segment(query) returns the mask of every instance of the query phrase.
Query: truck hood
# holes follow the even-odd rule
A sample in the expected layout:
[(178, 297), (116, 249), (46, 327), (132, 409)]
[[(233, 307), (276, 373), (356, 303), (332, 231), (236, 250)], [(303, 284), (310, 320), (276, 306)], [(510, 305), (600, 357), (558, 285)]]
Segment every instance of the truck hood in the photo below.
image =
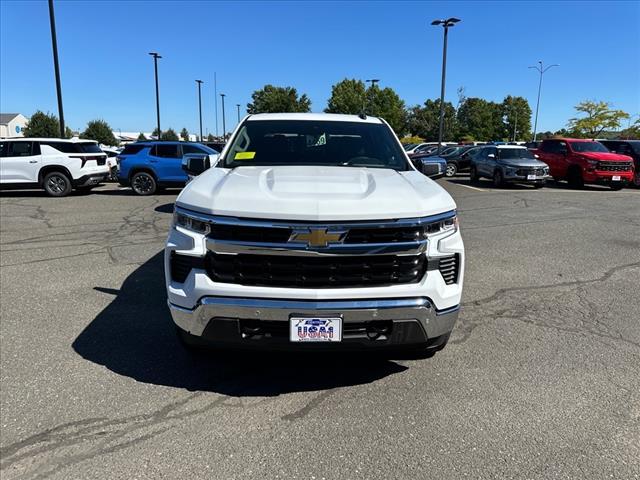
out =
[(387, 219), (421, 217), (453, 210), (457, 207), (449, 194), (439, 185), (415, 170), (400, 172), (389, 169), (312, 166), (266, 166), (262, 167), (239, 167), (234, 169), (212, 168), (200, 175), (186, 186), (176, 200), (176, 205), (183, 208), (212, 215), (289, 220), (321, 221), (382, 220)]
[(576, 154), (591, 160), (610, 161), (614, 161), (627, 162), (632, 161), (632, 158), (628, 156), (615, 153), (607, 152), (573, 152)]

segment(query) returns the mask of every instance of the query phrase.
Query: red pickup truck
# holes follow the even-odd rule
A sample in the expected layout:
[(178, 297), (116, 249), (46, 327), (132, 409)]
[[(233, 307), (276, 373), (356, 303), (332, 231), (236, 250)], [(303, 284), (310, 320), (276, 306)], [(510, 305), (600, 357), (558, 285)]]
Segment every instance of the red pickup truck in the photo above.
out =
[(544, 162), (550, 167), (550, 174), (557, 181), (566, 179), (573, 188), (581, 188), (585, 183), (596, 184), (604, 184), (609, 185), (611, 189), (617, 190), (622, 188), (627, 184), (633, 181), (634, 170), (632, 157), (610, 152), (605, 146), (598, 142), (590, 140), (565, 138), (545, 139), (537, 150), (532, 151)]

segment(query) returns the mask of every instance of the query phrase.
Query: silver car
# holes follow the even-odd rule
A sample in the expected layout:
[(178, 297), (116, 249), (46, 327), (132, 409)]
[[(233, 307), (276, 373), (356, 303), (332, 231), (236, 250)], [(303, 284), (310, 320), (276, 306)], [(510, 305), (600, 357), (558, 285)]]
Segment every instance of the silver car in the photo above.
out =
[(470, 169), (470, 177), (472, 182), (477, 182), (481, 177), (492, 179), (495, 187), (501, 187), (506, 183), (519, 183), (532, 184), (536, 189), (544, 186), (547, 180), (551, 178), (548, 165), (541, 161), (525, 147), (513, 145), (493, 145), (484, 147), (473, 157)]

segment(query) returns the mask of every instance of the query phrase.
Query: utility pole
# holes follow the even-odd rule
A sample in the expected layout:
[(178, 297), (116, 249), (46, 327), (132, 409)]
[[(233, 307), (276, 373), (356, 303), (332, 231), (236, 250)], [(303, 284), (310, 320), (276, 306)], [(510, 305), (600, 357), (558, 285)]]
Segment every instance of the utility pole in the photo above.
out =
[(442, 72), (441, 87), (440, 105), (439, 124), (438, 148), (437, 153), (439, 155), (441, 151), (442, 145), (444, 121), (444, 104), (445, 88), (446, 66), (447, 47), (448, 31), (449, 27), (452, 27), (461, 20), (452, 16), (451, 18), (440, 20), (436, 20), (432, 21), (431, 25), (438, 26), (442, 25), (444, 29), (443, 50)]
[[(371, 109), (371, 96), (370, 94), (365, 96), (367, 97), (365, 100), (365, 105), (363, 109), (366, 116), (367, 110), (367, 103), (370, 111)], [(371, 85), (370, 90), (372, 90), (375, 85), (381, 80), (379, 79), (369, 79), (365, 80), (365, 83), (370, 83)]]
[(222, 108), (222, 114), (223, 134), (223, 141), (227, 142), (226, 141), (226, 132), (225, 113), (225, 108), (224, 99), (226, 95), (227, 94), (221, 93), (220, 96), (221, 96)]
[(148, 52), (154, 59), (155, 84), (156, 96), (157, 124), (158, 140), (162, 139), (161, 138), (160, 118), (159, 99), (159, 90), (158, 73), (157, 60), (162, 57), (156, 52)]
[(54, 9), (53, 0), (48, 0), (49, 13), (50, 19), (50, 25), (52, 41), (53, 56), (57, 95), (60, 132), (60, 138), (65, 138), (65, 125), (63, 107), (61, 87), (57, 42), (57, 37), (56, 33)]
[(543, 68), (543, 62), (538, 60), (538, 66), (533, 66), (527, 67), (537, 70), (539, 73), (539, 85), (537, 97), (536, 110), (533, 137), (533, 141), (535, 142), (537, 138), (537, 125), (539, 108), (541, 91), (542, 79), (544, 73), (553, 67), (560, 66), (557, 64), (553, 64)]
[(217, 138), (219, 133), (218, 128), (218, 110), (217, 95), (218, 97), (217, 90), (217, 72), (214, 72), (214, 91), (215, 113), (215, 128), (216, 136)]
[(201, 84), (204, 83), (202, 80), (195, 80), (198, 86), (198, 92), (199, 114), (199, 128), (200, 136), (199, 140), (201, 143), (203, 139), (202, 132), (202, 115), (201, 94)]
[(517, 141), (516, 140), (517, 124), (518, 113), (516, 108), (515, 113), (515, 117), (513, 135), (513, 142)]

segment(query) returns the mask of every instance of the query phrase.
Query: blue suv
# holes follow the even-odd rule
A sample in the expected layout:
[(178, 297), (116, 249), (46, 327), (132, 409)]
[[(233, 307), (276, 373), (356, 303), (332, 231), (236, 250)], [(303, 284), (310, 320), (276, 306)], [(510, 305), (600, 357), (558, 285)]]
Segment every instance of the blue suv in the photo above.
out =
[(155, 141), (153, 142), (138, 142), (127, 145), (117, 157), (119, 165), (118, 182), (123, 186), (130, 186), (137, 195), (153, 195), (159, 188), (170, 187), (184, 187), (188, 178), (182, 167), (182, 157), (186, 154), (217, 154), (218, 152), (202, 144), (187, 142)]

